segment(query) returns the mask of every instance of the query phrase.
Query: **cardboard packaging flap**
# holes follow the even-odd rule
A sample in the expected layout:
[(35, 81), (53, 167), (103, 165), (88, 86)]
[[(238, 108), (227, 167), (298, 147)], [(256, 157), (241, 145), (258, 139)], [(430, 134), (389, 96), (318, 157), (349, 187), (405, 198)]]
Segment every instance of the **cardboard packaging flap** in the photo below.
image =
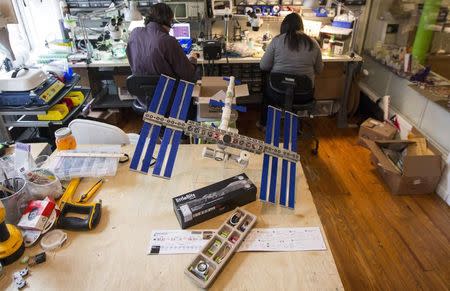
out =
[(411, 156), (409, 155), (405, 156), (403, 163), (403, 175), (407, 177), (414, 177), (419, 176), (428, 177), (441, 176), (441, 166), (442, 161), (440, 155), (427, 155), (420, 155), (422, 156), (417, 155)]
[(365, 129), (368, 130), (373, 131), (373, 132), (382, 136), (387, 137), (393, 138), (393, 137), (397, 131), (397, 129), (389, 123), (381, 122), (371, 118), (370, 118), (363, 122), (361, 126), (361, 130)]
[[(228, 81), (224, 80), (223, 77), (202, 77), (201, 82), (198, 82), (194, 88), (192, 96), (195, 97), (199, 97), (199, 99), (204, 98), (210, 98), (218, 92), (222, 90), (225, 92), (227, 91)], [(248, 96), (249, 92), (247, 84), (240, 85), (235, 85), (235, 97), (241, 97)], [(224, 98), (219, 100), (223, 100)]]
[(387, 171), (396, 174), (401, 174), (398, 168), (394, 166), (393, 162), (386, 156), (379, 145), (380, 144), (384, 144), (388, 148), (395, 150), (402, 150), (406, 148), (411, 142), (405, 141), (401, 142), (397, 141), (385, 142), (387, 141), (378, 141), (376, 142), (368, 139), (364, 139), (365, 143), (372, 153), (376, 160), (378, 165)]
[(391, 160), (384, 153), (381, 148), (387, 148), (396, 151), (401, 151), (407, 148), (407, 147), (416, 144), (412, 141), (402, 140), (378, 141), (374, 142), (366, 139), (365, 141), (370, 150), (377, 161), (379, 166), (385, 170), (392, 173), (399, 174), (406, 177), (433, 177), (441, 175), (442, 167), (441, 163), (442, 163), (440, 155), (436, 154), (418, 155), (406, 155), (403, 159), (403, 173), (400, 172), (398, 168), (396, 168)]

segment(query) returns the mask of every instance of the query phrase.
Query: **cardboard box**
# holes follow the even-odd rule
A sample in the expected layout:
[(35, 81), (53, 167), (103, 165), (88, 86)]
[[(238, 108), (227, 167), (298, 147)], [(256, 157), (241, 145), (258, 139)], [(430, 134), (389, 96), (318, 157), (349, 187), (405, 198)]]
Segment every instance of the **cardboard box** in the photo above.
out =
[[(224, 101), (226, 96), (227, 86), (228, 88), (228, 82), (221, 77), (203, 77), (201, 81), (197, 82), (192, 95), (197, 104), (198, 108), (198, 115), (200, 118), (211, 119), (220, 119), (222, 112), (221, 108), (217, 108), (209, 106), (209, 100), (212, 99), (220, 101)], [(235, 97), (237, 98), (247, 96), (249, 95), (248, 87), (245, 83), (241, 85), (235, 85)], [(236, 111), (232, 114), (236, 115)]]
[(246, 174), (242, 174), (232, 177), (210, 185), (173, 198), (173, 208), (182, 229), (192, 226), (231, 210), (256, 200), (256, 196), (257, 188), (249, 179)]
[(358, 144), (367, 147), (364, 141), (366, 139), (374, 141), (381, 140), (390, 140), (394, 139), (396, 132), (397, 134), (397, 129), (392, 125), (388, 123), (379, 121), (371, 118), (369, 118), (362, 123), (359, 130), (359, 137)]
[[(442, 164), (441, 155), (436, 151), (432, 149), (428, 149), (426, 153), (419, 153), (415, 148), (415, 142), (406, 140), (375, 141), (365, 140), (366, 144), (372, 153), (371, 157), (372, 161), (376, 166), (377, 170), (384, 180), (390, 189), (392, 194), (426, 194), (434, 192), (439, 182), (442, 172)], [(402, 168), (398, 167), (387, 155), (383, 149), (392, 150), (392, 153), (397, 153), (401, 160)]]

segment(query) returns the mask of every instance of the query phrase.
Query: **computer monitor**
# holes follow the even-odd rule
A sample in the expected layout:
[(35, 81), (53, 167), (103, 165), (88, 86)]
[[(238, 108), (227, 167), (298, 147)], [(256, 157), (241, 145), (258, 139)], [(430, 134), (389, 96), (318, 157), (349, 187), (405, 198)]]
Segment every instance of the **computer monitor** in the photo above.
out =
[(191, 38), (190, 31), (190, 23), (174, 23), (169, 33), (169, 34), (179, 40), (182, 39), (189, 39)]

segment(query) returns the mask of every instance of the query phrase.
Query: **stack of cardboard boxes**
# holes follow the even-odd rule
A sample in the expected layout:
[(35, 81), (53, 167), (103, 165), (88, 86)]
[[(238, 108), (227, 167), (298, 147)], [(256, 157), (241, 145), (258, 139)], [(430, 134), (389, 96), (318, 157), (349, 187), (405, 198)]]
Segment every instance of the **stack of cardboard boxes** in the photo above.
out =
[(408, 136), (408, 140), (393, 140), (397, 131), (395, 127), (387, 123), (380, 122), (372, 119), (367, 119), (361, 126), (359, 136), (359, 143), (364, 146), (368, 147), (371, 152), (371, 159), (377, 170), (389, 188), (392, 194), (426, 194), (434, 192), (439, 182), (443, 169), (441, 155), (436, 149), (428, 145), (426, 139), (415, 130)]

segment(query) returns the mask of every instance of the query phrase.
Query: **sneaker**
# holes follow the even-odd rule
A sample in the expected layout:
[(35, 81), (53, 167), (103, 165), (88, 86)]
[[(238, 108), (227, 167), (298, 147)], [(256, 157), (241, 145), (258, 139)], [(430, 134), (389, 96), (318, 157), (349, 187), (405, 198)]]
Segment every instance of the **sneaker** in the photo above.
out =
[(263, 132), (265, 132), (266, 128), (266, 127), (261, 124), (260, 121), (257, 121), (256, 124), (257, 129)]

